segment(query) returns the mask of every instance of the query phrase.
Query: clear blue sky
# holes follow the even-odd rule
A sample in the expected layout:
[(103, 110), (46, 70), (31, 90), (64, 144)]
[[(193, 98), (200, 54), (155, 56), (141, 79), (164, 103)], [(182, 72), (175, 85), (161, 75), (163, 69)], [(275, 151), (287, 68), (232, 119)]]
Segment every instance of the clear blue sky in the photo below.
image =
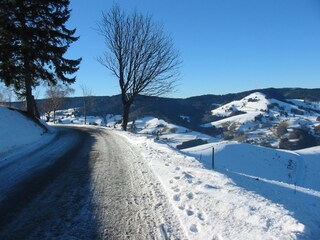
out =
[[(143, 13), (152, 15), (154, 21), (163, 24), (166, 32), (171, 35), (177, 49), (181, 52), (182, 63), (180, 81), (175, 92), (167, 95), (171, 97), (186, 97), (207, 94), (222, 94), (259, 88), (276, 87), (296, 87), (315, 88), (320, 87), (320, 0), (187, 0), (121, 0), (116, 2), (126, 11), (131, 11), (135, 9)], [(106, 49), (103, 38), (94, 30), (101, 19), (102, 11), (108, 11), (112, 5), (113, 1), (101, 0), (82, 1), (76, 0), (71, 0), (71, 6), (72, 12), (69, 27), (76, 27), (80, 39), (69, 48), (68, 57), (74, 58), (82, 57), (81, 69), (77, 74), (77, 82), (74, 86), (76, 90), (75, 95), (80, 96), (79, 84), (84, 84), (92, 89), (93, 95), (114, 95), (119, 93), (118, 83), (115, 77), (104, 67), (96, 61), (96, 57), (101, 56)]]

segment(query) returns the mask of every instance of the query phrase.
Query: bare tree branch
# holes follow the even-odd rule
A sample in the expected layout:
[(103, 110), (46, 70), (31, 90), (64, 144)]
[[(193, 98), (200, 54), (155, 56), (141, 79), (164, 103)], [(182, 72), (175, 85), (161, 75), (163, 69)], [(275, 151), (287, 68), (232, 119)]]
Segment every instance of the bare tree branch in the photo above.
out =
[(74, 89), (71, 88), (67, 85), (58, 84), (56, 85), (49, 85), (47, 89), (45, 94), (46, 98), (43, 102), (41, 106), (40, 105), (41, 109), (46, 115), (47, 120), (49, 121), (51, 113), (52, 111), (53, 113), (53, 120), (55, 124), (56, 118), (56, 111), (61, 107), (64, 102), (66, 97), (69, 96), (74, 93)]
[(82, 91), (83, 95), (83, 114), (85, 118), (85, 126), (87, 123), (87, 118), (88, 112), (91, 107), (92, 103), (92, 89), (87, 86), (83, 84), (80, 84), (80, 87)]
[(98, 60), (101, 64), (111, 71), (112, 74), (118, 79), (124, 108), (122, 127), (126, 130), (130, 106), (139, 94), (151, 96), (159, 96), (172, 90), (176, 79), (179, 73), (179, 68), (181, 64), (179, 53), (174, 47), (172, 39), (164, 34), (163, 27), (153, 22), (151, 16), (144, 16), (136, 11), (131, 14), (126, 14), (118, 5), (114, 5), (108, 13), (104, 13), (102, 20), (99, 26), (99, 31), (105, 39), (107, 50)]

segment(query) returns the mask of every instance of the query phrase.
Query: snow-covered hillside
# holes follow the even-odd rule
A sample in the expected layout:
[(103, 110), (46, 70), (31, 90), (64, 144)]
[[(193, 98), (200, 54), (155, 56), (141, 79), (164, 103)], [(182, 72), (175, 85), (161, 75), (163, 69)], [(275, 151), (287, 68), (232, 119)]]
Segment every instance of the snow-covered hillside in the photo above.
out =
[(28, 118), (21, 113), (17, 111), (0, 106), (0, 153), (5, 153), (13, 150), (33, 143), (39, 141), (43, 138), (45, 134), (45, 130), (33, 121)]
[(290, 133), (290, 129), (303, 127), (313, 134), (319, 137), (320, 134), (318, 130), (320, 123), (319, 119), (320, 113), (320, 107), (319, 103), (305, 102), (301, 100), (287, 100), (286, 102), (277, 100), (277, 99), (268, 98), (263, 94), (258, 92), (250, 94), (250, 95), (238, 101), (234, 101), (212, 110), (212, 114), (217, 120), (203, 125), (201, 126), (205, 128), (209, 128), (213, 126), (223, 131), (222, 138), (229, 139), (240, 139), (244, 141), (277, 147), (279, 146), (279, 141), (281, 136), (277, 132), (277, 127), (282, 123), (286, 124), (286, 131)]
[(285, 115), (288, 117), (293, 117), (296, 115), (311, 117), (319, 116), (319, 114), (314, 114), (313, 110), (320, 111), (320, 107), (318, 103), (313, 103), (305, 102), (301, 100), (287, 100), (288, 102), (284, 102), (274, 99), (269, 99), (262, 93), (257, 92), (249, 95), (241, 100), (232, 102), (212, 110), (212, 114), (216, 116), (225, 117), (230, 117), (238, 113), (241, 114), (241, 113), (245, 114), (252, 113), (258, 114), (261, 113), (268, 112), (270, 117), (280, 117), (281, 115)]
[[(157, 136), (158, 139), (166, 143), (171, 147), (175, 148), (185, 142), (196, 139), (201, 139), (207, 142), (214, 142), (218, 140), (208, 135), (193, 131), (184, 127), (178, 126), (174, 124), (171, 124), (161, 119), (149, 116), (135, 121), (134, 123), (135, 127), (135, 132), (139, 134), (152, 135)], [(132, 127), (132, 122), (130, 124)]]

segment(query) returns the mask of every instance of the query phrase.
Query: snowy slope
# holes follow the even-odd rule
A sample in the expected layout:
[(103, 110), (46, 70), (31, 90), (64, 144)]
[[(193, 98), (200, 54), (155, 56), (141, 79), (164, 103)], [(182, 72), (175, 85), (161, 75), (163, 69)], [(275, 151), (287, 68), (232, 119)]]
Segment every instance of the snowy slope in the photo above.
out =
[[(177, 151), (162, 142), (158, 142), (146, 137), (120, 132), (119, 134), (127, 136), (131, 143), (137, 147), (153, 169), (155, 173), (161, 181), (183, 225), (189, 239), (316, 239), (320, 234), (320, 202), (319, 179), (314, 175), (308, 173), (300, 168), (307, 170), (312, 169), (314, 163), (303, 165), (298, 158), (308, 156), (315, 161), (320, 155), (319, 148), (303, 153), (281, 151), (232, 142), (228, 143), (212, 143), (181, 151)], [(212, 145), (216, 150), (216, 170), (212, 171), (209, 167), (211, 157)], [(299, 182), (300, 186), (294, 186), (293, 181)], [(320, 164), (316, 163), (315, 168), (319, 168)], [(314, 185), (312, 189), (311, 181)]]
[(320, 172), (320, 148), (316, 147), (295, 152), (268, 148), (243, 143), (231, 142), (221, 142), (203, 145), (182, 150), (187, 154), (192, 156), (200, 160), (206, 168), (211, 168), (212, 164), (212, 147), (215, 151), (214, 166), (217, 171), (226, 171), (238, 173), (258, 178), (262, 178), (289, 184), (295, 184), (302, 187), (315, 190), (320, 192), (320, 179), (317, 174)]
[(242, 135), (241, 141), (260, 144), (266, 143), (275, 147), (279, 147), (279, 137), (277, 133), (277, 128), (280, 123), (284, 122), (288, 125), (288, 129), (305, 127), (305, 128), (315, 135), (314, 130), (319, 124), (320, 108), (319, 103), (311, 102), (307, 102), (300, 100), (292, 100), (280, 101), (276, 99), (268, 98), (263, 93), (255, 92), (240, 100), (235, 101), (219, 107), (211, 111), (212, 115), (217, 120), (201, 125), (205, 128), (215, 127), (221, 129), (222, 133), (222, 137), (229, 140)]
[(312, 102), (306, 101), (299, 99), (288, 99), (287, 101), (292, 103), (297, 106), (303, 107), (304, 108), (313, 110), (320, 111), (320, 102)]
[(5, 153), (17, 148), (20, 148), (27, 145), (41, 140), (44, 135), (44, 130), (38, 125), (34, 122), (29, 119), (22, 114), (16, 111), (8, 109), (8, 108), (0, 106), (0, 153)]
[[(141, 119), (135, 120), (135, 132), (139, 134), (148, 135), (153, 135), (157, 136), (159, 140), (161, 140), (165, 142), (172, 147), (176, 148), (176, 146), (183, 143), (183, 142), (192, 140), (196, 139), (200, 139), (204, 140), (208, 142), (213, 142), (218, 140), (208, 135), (204, 134), (173, 124), (167, 122), (161, 119), (150, 116)], [(131, 122), (128, 124), (130, 125), (133, 123)]]
[(228, 121), (235, 122), (242, 124), (246, 123), (249, 121), (254, 121), (254, 117), (255, 117), (261, 114), (265, 117), (264, 122), (278, 122), (284, 119), (289, 117), (293, 118), (297, 115), (303, 116), (306, 118), (310, 118), (313, 120), (320, 115), (315, 112), (308, 111), (300, 107), (308, 108), (310, 110), (318, 110), (319, 106), (315, 103), (311, 104), (312, 103), (307, 104), (302, 101), (295, 100), (291, 100), (292, 104), (284, 102), (274, 99), (267, 99), (265, 95), (261, 93), (257, 92), (258, 93), (253, 93), (242, 99), (238, 101), (234, 101), (232, 102), (212, 110), (212, 115), (223, 118), (223, 120), (221, 120), (203, 125), (205, 127), (214, 126), (218, 126)]
[(262, 112), (270, 110), (274, 108), (287, 112), (289, 115), (293, 114), (294, 110), (300, 110), (302, 114), (300, 115), (307, 115), (311, 114), (306, 110), (320, 110), (319, 103), (305, 102), (302, 100), (287, 100), (287, 102), (280, 101), (276, 99), (271, 98), (267, 98), (265, 94), (258, 92), (251, 94), (244, 98), (238, 101), (234, 101), (230, 103), (213, 110), (212, 109), (212, 114), (216, 115), (225, 116), (229, 116), (236, 111), (240, 111), (248, 113), (249, 112), (255, 112), (260, 111)]
[(268, 108), (268, 104), (270, 104), (270, 101), (266, 99), (264, 94), (258, 92), (249, 95), (246, 97), (238, 101), (233, 101), (216, 109), (212, 110), (212, 115), (224, 116), (228, 117), (232, 114), (237, 111), (242, 111), (247, 113), (250, 112), (264, 111)]
[(310, 148), (297, 151), (296, 152), (303, 160), (306, 167), (305, 168), (305, 175), (303, 178), (303, 186), (309, 188), (314, 189), (320, 192), (320, 148), (319, 146), (311, 148)]

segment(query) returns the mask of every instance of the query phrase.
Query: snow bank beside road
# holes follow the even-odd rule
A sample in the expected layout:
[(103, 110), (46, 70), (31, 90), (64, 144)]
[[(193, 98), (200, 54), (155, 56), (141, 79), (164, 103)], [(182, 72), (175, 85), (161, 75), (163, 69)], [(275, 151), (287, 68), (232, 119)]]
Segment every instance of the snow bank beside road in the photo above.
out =
[[(119, 134), (127, 136), (130, 141), (142, 154), (162, 183), (171, 202), (182, 224), (189, 239), (298, 239), (312, 239), (320, 233), (318, 225), (317, 214), (320, 209), (320, 193), (314, 192), (313, 196), (302, 193), (294, 193), (293, 189), (281, 187), (241, 175), (229, 175), (206, 169), (197, 159), (174, 150), (165, 144), (159, 144), (152, 139), (127, 133), (119, 132)], [(311, 206), (304, 209), (304, 202)]]
[(215, 169), (220, 172), (224, 172), (227, 171), (251, 176), (257, 178), (262, 178), (274, 181), (300, 186), (304, 188), (315, 190), (320, 192), (320, 180), (319, 176), (320, 168), (320, 147), (315, 147), (297, 151), (296, 152), (262, 147), (245, 143), (229, 142), (221, 142), (217, 143), (213, 143), (182, 150), (183, 152), (200, 160), (206, 168), (210, 169), (212, 164), (212, 148), (215, 148)]
[(44, 133), (44, 130), (38, 125), (34, 122), (29, 119), (25, 116), (17, 111), (9, 109), (5, 107), (0, 106), (0, 153), (4, 153), (16, 148), (21, 147), (40, 140)]

